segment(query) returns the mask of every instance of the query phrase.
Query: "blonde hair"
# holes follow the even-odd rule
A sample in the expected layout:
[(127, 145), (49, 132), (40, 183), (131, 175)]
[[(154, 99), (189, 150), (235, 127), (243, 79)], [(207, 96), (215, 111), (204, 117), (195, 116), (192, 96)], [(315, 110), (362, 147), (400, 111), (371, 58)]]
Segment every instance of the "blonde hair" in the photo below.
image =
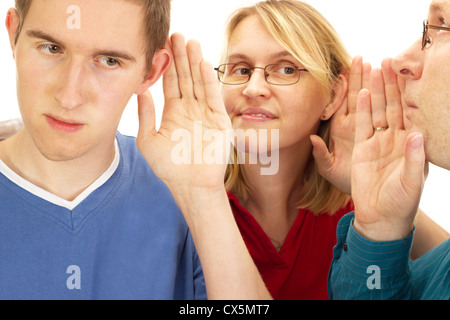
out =
[[(297, 59), (322, 86), (327, 94), (333, 95), (333, 86), (338, 80), (340, 74), (350, 69), (351, 58), (333, 27), (317, 10), (305, 3), (293, 0), (270, 0), (260, 2), (252, 6), (238, 9), (231, 16), (227, 24), (225, 36), (225, 47), (222, 62), (226, 62), (228, 44), (235, 29), (245, 18), (256, 15), (267, 30), (293, 57)], [(342, 207), (348, 204), (350, 197), (337, 189), (333, 186), (319, 174), (311, 154), (310, 159), (306, 167), (303, 179), (303, 188), (298, 200), (298, 207), (304, 208), (316, 214), (325, 213), (333, 214)], [(225, 185), (228, 190), (244, 200), (248, 198), (251, 192), (238, 162), (235, 150), (233, 163), (228, 165), (225, 180)], [(329, 146), (330, 120), (321, 122), (317, 133)]]

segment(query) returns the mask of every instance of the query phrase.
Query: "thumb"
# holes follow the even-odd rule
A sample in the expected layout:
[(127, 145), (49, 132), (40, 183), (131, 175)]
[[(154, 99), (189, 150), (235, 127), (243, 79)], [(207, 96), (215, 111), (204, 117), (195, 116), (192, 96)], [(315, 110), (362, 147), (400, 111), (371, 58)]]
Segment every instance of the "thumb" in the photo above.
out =
[(155, 132), (155, 108), (151, 93), (147, 89), (144, 93), (137, 96), (138, 106), (139, 126), (138, 137), (142, 139), (148, 137)]
[(425, 178), (425, 156), (423, 135), (419, 133), (413, 133), (408, 136), (406, 146), (405, 159), (405, 163), (404, 168), (402, 174), (403, 176), (404, 186), (409, 189), (408, 191), (421, 193), (423, 186)]
[(313, 151), (312, 153), (316, 163), (318, 169), (321, 174), (325, 172), (330, 168), (332, 167), (333, 163), (333, 158), (331, 154), (329, 152), (327, 147), (325, 143), (319, 136), (315, 135), (311, 135), (310, 138), (311, 142), (313, 146)]

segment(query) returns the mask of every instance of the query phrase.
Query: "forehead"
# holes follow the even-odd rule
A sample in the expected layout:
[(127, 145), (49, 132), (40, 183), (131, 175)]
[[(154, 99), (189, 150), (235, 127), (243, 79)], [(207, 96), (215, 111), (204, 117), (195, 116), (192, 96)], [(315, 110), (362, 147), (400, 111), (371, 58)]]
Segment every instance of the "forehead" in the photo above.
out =
[(242, 20), (232, 32), (229, 43), (229, 55), (243, 52), (256, 55), (270, 55), (281, 50), (285, 51), (283, 47), (278, 43), (266, 29), (256, 16), (251, 16)]
[(130, 46), (134, 48), (142, 47), (143, 39), (143, 20), (142, 7), (132, 1), (114, 0), (33, 0), (23, 25), (23, 30), (36, 30), (50, 34), (55, 37), (73, 45), (83, 46), (84, 48), (110, 46)]

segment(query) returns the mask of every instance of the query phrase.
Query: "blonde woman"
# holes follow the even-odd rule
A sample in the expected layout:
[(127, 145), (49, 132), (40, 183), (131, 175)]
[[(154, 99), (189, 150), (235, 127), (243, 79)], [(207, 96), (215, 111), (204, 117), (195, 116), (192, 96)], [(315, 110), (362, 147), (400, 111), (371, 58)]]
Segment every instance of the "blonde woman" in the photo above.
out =
[[(363, 87), (367, 87), (370, 76), (370, 65), (363, 66), (361, 58), (356, 58), (351, 66), (351, 59), (333, 28), (320, 13), (305, 3), (291, 0), (261, 2), (249, 7), (239, 9), (232, 15), (227, 26), (225, 52), (222, 65), (216, 68), (222, 87), (222, 96), (234, 129), (240, 129), (241, 135), (237, 134), (234, 163), (228, 166), (225, 181), (231, 206), (238, 226), (249, 251), (272, 297), (276, 299), (327, 299), (327, 277), (332, 256), (332, 249), (336, 242), (336, 227), (340, 217), (354, 209), (350, 197), (349, 167), (352, 153), (357, 92)], [(265, 149), (270, 149), (270, 159), (280, 161), (275, 174), (262, 174), (262, 168), (267, 167)], [(430, 222), (425, 215), (420, 215), (425, 222), (417, 226), (425, 228)], [(436, 245), (429, 239), (422, 239), (429, 245)], [(252, 158), (258, 160), (256, 164), (250, 163)], [(253, 130), (258, 134), (244, 134)]]

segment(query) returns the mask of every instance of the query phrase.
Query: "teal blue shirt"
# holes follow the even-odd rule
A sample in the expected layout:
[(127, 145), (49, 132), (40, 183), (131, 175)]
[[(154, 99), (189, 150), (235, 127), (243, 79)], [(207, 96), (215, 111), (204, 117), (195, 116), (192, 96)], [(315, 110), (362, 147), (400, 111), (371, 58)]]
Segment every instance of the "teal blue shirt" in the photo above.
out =
[(333, 258), (328, 280), (329, 299), (362, 299), (366, 300), (395, 299), (450, 300), (450, 239), (426, 253), (420, 258), (413, 261), (409, 259), (414, 232), (405, 238), (400, 240), (384, 242), (375, 242), (367, 240), (356, 232), (353, 227), (354, 211), (344, 216), (340, 221), (337, 228), (337, 243), (333, 250)]

